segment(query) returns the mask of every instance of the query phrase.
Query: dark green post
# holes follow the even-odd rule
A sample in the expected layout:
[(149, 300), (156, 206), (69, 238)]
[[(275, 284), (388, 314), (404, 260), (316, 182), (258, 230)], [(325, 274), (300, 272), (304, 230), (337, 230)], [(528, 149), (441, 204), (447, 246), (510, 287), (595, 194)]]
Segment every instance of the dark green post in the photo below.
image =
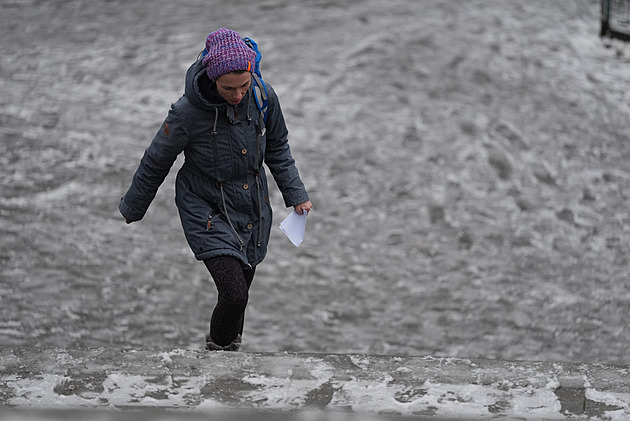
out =
[(601, 20), (600, 37), (616, 38), (625, 41), (630, 41), (630, 0), (601, 0)]

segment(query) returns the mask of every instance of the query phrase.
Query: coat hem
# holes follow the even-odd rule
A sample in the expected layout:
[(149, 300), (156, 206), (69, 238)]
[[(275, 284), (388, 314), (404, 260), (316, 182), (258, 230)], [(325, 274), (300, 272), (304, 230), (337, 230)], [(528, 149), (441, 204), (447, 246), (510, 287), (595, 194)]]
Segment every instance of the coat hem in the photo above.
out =
[(248, 265), (249, 263), (246, 258), (243, 254), (231, 249), (217, 249), (205, 252), (195, 254), (195, 258), (200, 261), (206, 260), (212, 258), (220, 256), (229, 256), (234, 257), (240, 260), (244, 265)]

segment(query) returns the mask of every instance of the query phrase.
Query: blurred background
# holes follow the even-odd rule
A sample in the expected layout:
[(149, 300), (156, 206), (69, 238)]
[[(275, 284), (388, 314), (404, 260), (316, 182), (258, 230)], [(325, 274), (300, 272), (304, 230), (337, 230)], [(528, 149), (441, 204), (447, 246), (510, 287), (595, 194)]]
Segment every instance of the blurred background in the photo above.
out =
[(402, 0), (218, 2), (205, 0), (157, 1), (0, 0), (0, 346), (201, 349), (217, 293), (203, 263), (196, 262), (185, 241), (174, 203), (174, 177), (182, 161), (178, 160), (143, 220), (127, 226), (116, 209), (142, 156), (171, 106), (183, 92), (185, 71), (201, 51), (208, 33), (224, 26), (256, 39), (263, 54), (262, 75), (278, 92), (289, 129), (293, 153), (314, 205), (304, 243), (296, 249), (276, 226), (288, 213), (276, 188), (272, 197), (276, 220), (268, 257), (258, 268), (247, 313), (243, 350), (418, 355), (630, 364), (629, 348), (630, 176), (630, 51), (601, 45), (599, 1), (485, 0)]

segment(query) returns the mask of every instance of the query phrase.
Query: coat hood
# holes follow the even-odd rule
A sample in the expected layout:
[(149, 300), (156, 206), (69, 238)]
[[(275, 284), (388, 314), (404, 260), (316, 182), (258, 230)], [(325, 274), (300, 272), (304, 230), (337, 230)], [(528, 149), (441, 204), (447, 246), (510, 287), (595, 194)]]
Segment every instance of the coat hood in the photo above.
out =
[(203, 109), (213, 109), (221, 105), (226, 105), (227, 103), (224, 99), (213, 93), (211, 89), (208, 89), (212, 84), (200, 59), (191, 65), (187, 71), (185, 83), (185, 97), (194, 105)]

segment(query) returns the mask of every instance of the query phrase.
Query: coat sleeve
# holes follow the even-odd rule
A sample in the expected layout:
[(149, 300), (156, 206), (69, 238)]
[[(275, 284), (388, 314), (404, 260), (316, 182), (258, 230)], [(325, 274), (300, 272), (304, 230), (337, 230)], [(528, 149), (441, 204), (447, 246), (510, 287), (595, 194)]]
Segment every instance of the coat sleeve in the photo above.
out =
[(310, 199), (303, 183), (300, 178), (298, 170), (291, 152), (288, 140), (288, 132), (278, 98), (272, 87), (268, 85), (269, 108), (266, 129), (266, 140), (265, 163), (270, 170), (282, 194), (285, 205), (289, 207), (304, 203)]
[(134, 175), (129, 189), (121, 199), (118, 207), (123, 217), (130, 221), (137, 221), (143, 218), (158, 189), (165, 179), (178, 155), (182, 152), (189, 140), (179, 112), (175, 105), (173, 105), (162, 125), (149, 146), (146, 150)]

